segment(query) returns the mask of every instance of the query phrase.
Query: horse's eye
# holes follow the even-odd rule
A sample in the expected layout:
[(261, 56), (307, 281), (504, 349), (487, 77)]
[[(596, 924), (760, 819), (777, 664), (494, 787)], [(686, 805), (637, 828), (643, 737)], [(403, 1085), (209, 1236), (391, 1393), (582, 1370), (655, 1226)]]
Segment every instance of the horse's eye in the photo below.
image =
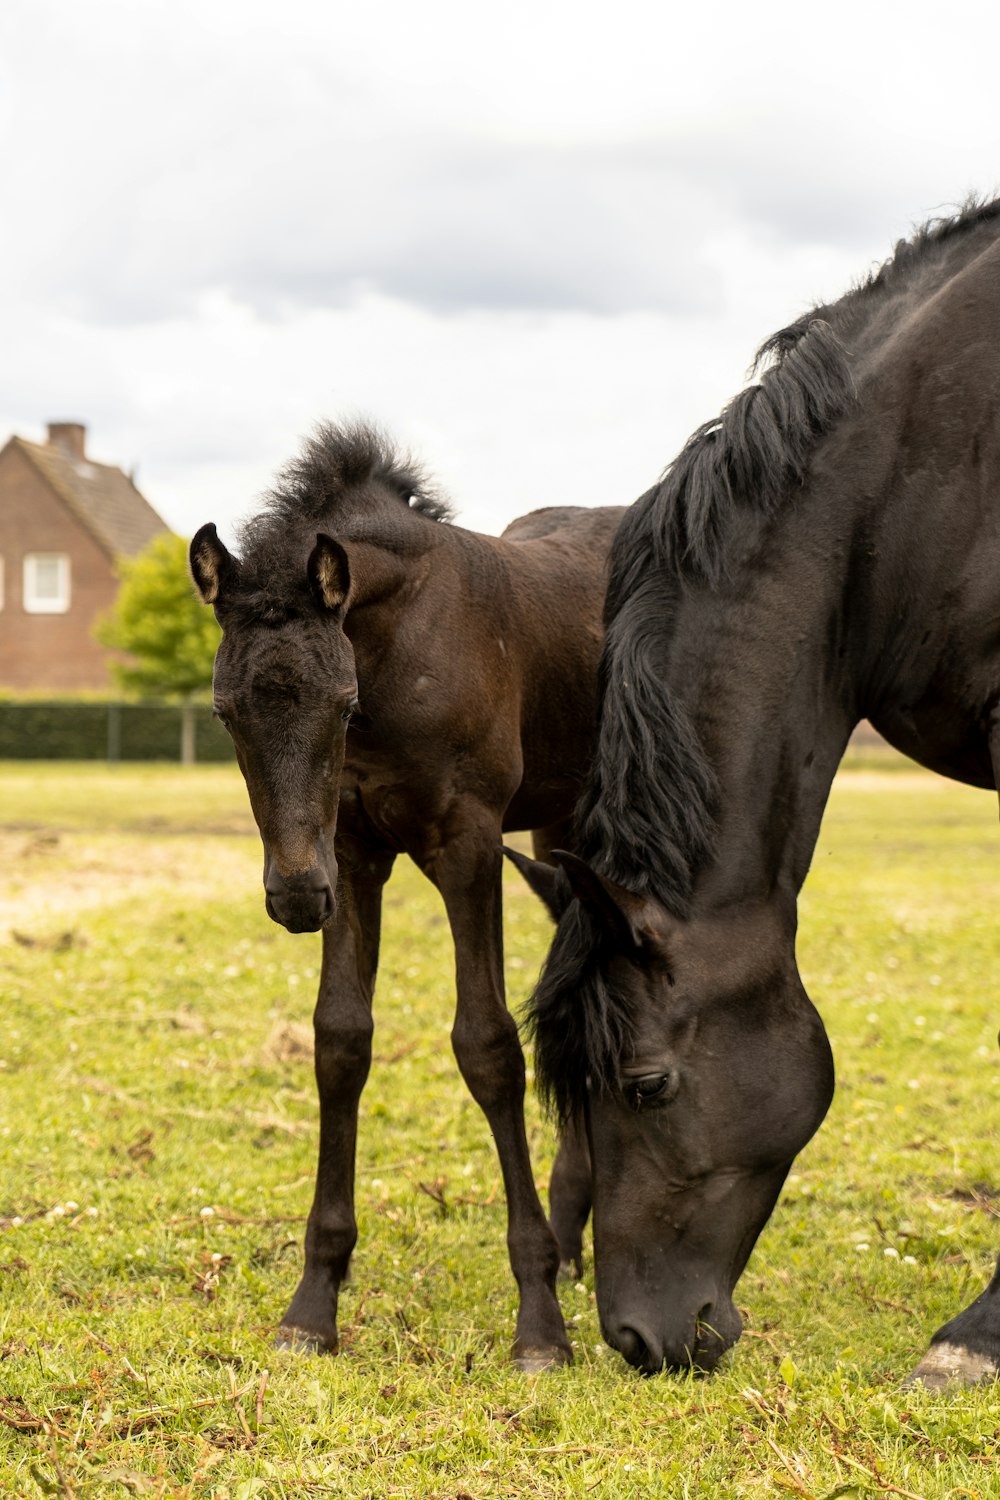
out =
[(663, 1074), (647, 1075), (627, 1080), (625, 1087), (626, 1098), (633, 1109), (637, 1111), (649, 1106), (664, 1104), (674, 1097), (680, 1084), (676, 1070)]
[(346, 705), (341, 715), (342, 721), (348, 722), (357, 709), (359, 705), (358, 699), (356, 698)]
[(228, 732), (231, 732), (231, 720), (227, 714), (217, 708), (213, 708), (213, 712), (214, 716)]

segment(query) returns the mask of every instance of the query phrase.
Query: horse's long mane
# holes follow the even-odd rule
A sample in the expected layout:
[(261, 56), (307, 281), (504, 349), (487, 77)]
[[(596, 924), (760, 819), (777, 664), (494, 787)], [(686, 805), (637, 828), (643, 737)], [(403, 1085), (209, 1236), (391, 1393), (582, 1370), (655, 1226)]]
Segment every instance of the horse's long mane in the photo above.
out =
[(359, 507), (371, 509), (384, 502), (386, 493), (400, 505), (436, 522), (450, 520), (451, 507), (413, 458), (398, 452), (389, 438), (374, 424), (359, 421), (339, 424), (320, 422), (297, 454), (280, 471), (272, 487), (263, 495), (260, 509), (241, 524), (238, 533), (243, 559), (251, 565), (277, 559), (298, 536), (324, 528), (336, 533), (339, 523), (358, 514)]
[(850, 353), (841, 340), (884, 296), (898, 289), (959, 237), (1000, 217), (1000, 199), (984, 202), (972, 198), (955, 217), (934, 219), (897, 244), (892, 256), (835, 304), (816, 306), (796, 322), (772, 334), (759, 348), (750, 371), (761, 378), (738, 394), (717, 417), (698, 427), (656, 485), (638, 502), (615, 547), (606, 614), (613, 615), (620, 598), (634, 580), (635, 564), (653, 557), (669, 571), (717, 585), (725, 573), (727, 540), (736, 518), (749, 512), (763, 524), (804, 479), (815, 445), (851, 407), (855, 393)]
[[(667, 686), (674, 600), (684, 586), (724, 588), (736, 554), (754, 543), (806, 478), (816, 446), (852, 408), (856, 394), (850, 345), (885, 298), (912, 286), (921, 272), (943, 269), (957, 239), (1000, 218), (1000, 201), (970, 200), (955, 217), (931, 221), (899, 244), (887, 262), (833, 305), (817, 307), (764, 342), (751, 369), (761, 377), (732, 400), (719, 417), (698, 428), (658, 482), (629, 510), (612, 548), (599, 688), (600, 720), (594, 763), (576, 814), (579, 851), (601, 872), (634, 892), (647, 894), (679, 918), (686, 916), (697, 871), (709, 860), (714, 842), (717, 789), (714, 772), (683, 705)], [(527, 1017), (536, 1044), (536, 1072), (543, 1091), (564, 1117), (580, 1107), (587, 1087), (611, 1086), (632, 1029), (627, 997), (613, 990), (602, 965), (603, 945), (595, 921), (574, 901), (560, 923)]]

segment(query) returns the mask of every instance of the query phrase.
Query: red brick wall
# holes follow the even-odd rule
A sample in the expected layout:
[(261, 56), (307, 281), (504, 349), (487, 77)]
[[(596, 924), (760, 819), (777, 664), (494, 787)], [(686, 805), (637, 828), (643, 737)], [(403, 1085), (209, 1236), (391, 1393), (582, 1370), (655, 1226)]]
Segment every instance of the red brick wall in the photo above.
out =
[[(0, 557), (3, 561), (3, 604), (0, 610), (0, 689), (54, 691), (109, 688), (112, 682), (106, 665), (108, 652), (93, 641), (90, 631), (95, 617), (113, 604), (118, 584), (110, 560), (22, 452), (10, 444), (0, 454)], [(22, 607), (23, 559), (27, 552), (65, 553), (70, 559), (70, 608), (65, 614), (29, 614)]]

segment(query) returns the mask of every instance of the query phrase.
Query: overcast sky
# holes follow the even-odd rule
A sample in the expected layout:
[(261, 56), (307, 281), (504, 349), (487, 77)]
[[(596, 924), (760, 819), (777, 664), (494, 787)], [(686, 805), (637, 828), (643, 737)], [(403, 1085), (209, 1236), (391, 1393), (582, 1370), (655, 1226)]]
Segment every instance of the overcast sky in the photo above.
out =
[(757, 344), (816, 300), (833, 299), (871, 269), (914, 224), (1000, 187), (1000, 7), (993, 3), (710, 3), (472, 3), (468, 0), (175, 0), (155, 7), (128, 0), (4, 0), (0, 12), (0, 432), (41, 440), (48, 419), (85, 421), (93, 458), (137, 468), (139, 486), (172, 527), (188, 535), (207, 518), (229, 527), (318, 419), (371, 415), (425, 463), (455, 500), (461, 523), (492, 532), (537, 504), (629, 502), (651, 483), (688, 434), (738, 390)]

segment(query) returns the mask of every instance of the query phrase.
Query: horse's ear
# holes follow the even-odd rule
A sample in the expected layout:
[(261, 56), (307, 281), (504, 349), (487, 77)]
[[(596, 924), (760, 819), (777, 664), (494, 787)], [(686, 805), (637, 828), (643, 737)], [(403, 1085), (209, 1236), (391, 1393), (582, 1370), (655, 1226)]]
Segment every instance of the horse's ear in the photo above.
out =
[(547, 908), (555, 921), (559, 921), (573, 898), (569, 882), (561, 869), (539, 860), (535, 860), (507, 846), (503, 846), (503, 853), (515, 865), (531, 888)]
[(192, 577), (203, 603), (213, 605), (217, 603), (227, 584), (237, 575), (239, 565), (219, 538), (214, 523), (207, 523), (198, 530), (191, 542), (189, 550), (189, 563)]
[(342, 545), (324, 533), (319, 533), (307, 564), (309, 581), (314, 594), (323, 608), (333, 611), (341, 610), (346, 604), (350, 586), (350, 573), (347, 553)]
[(573, 893), (615, 940), (617, 945), (662, 958), (666, 956), (665, 947), (667, 915), (647, 897), (636, 894), (596, 871), (585, 861), (568, 851), (553, 850), (552, 857), (564, 874)]

